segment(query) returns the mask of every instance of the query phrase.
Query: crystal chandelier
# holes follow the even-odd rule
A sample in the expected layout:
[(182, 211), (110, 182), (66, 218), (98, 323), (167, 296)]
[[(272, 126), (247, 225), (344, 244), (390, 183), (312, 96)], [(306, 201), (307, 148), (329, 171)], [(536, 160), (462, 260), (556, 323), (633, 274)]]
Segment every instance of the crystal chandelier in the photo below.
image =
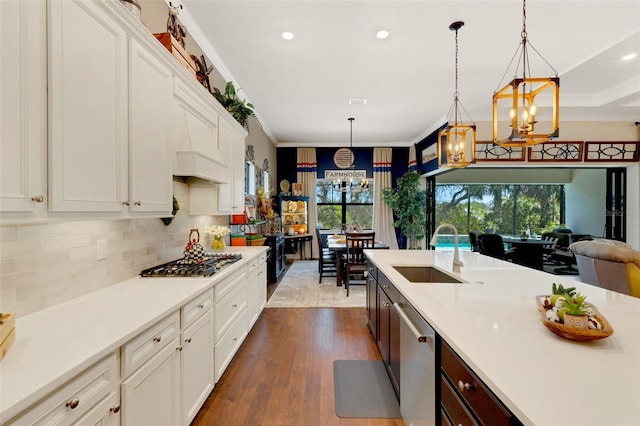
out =
[(455, 31), (455, 85), (454, 100), (451, 108), (449, 112), (449, 118), (447, 126), (438, 133), (438, 162), (440, 167), (464, 168), (475, 162), (476, 125), (469, 119), (469, 124), (464, 124), (461, 118), (460, 111), (461, 109), (465, 111), (459, 99), (458, 84), (458, 30), (464, 26), (464, 22), (460, 21), (455, 21), (449, 27), (450, 30)]
[[(494, 92), (493, 99), (493, 140), (495, 144), (505, 147), (530, 146), (548, 141), (559, 136), (559, 79), (556, 71), (531, 44), (527, 37), (526, 20), (526, 0), (523, 0), (523, 13), (521, 37), (521, 42), (509, 64), (509, 68), (517, 56), (519, 58), (516, 67), (516, 74), (520, 64), (522, 65), (522, 77), (515, 76), (513, 80), (502, 88)], [(531, 77), (530, 64), (528, 53), (528, 47), (534, 50), (538, 55), (555, 73), (555, 77)], [(543, 123), (551, 123), (545, 129)], [(503, 77), (507, 74), (508, 68)]]

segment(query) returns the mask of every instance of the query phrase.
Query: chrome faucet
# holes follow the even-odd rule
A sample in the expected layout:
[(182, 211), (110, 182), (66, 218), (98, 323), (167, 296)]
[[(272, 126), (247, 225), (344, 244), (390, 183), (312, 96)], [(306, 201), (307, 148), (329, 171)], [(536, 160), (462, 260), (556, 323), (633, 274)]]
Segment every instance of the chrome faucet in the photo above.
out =
[(451, 228), (454, 232), (454, 256), (452, 270), (455, 273), (460, 273), (460, 269), (464, 264), (459, 257), (459, 245), (458, 230), (453, 224), (443, 223), (436, 228), (433, 236), (429, 244), (434, 247), (436, 246), (437, 240), (438, 235), (441, 229), (446, 227)]

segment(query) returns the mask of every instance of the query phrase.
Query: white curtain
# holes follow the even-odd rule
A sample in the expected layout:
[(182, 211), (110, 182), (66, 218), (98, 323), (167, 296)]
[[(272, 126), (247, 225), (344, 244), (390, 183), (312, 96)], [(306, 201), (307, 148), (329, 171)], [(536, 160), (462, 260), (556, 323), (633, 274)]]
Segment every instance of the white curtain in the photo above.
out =
[(409, 152), (408, 165), (408, 170), (411, 171), (417, 171), (417, 170), (416, 150), (415, 145), (411, 145), (410, 148)]
[(312, 245), (317, 248), (318, 244), (316, 240), (316, 236), (315, 229), (317, 221), (316, 202), (316, 179), (317, 173), (316, 152), (315, 148), (297, 148), (297, 182), (302, 184), (303, 195), (309, 197), (308, 210), (308, 215), (307, 232), (313, 236)]
[(374, 148), (373, 162), (374, 192), (374, 219), (373, 228), (376, 234), (376, 239), (388, 244), (391, 249), (398, 249), (394, 225), (393, 210), (382, 201), (382, 192), (383, 188), (388, 188), (392, 186), (391, 172), (392, 148)]

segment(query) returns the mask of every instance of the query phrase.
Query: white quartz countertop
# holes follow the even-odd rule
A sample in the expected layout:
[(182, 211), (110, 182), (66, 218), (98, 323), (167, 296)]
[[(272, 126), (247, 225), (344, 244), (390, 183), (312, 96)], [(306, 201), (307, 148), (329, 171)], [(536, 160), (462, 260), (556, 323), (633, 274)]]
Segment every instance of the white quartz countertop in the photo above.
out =
[[(524, 424), (545, 425), (640, 425), (640, 299), (635, 298), (576, 281), (571, 278), (549, 274), (462, 250), (460, 256), (465, 265), (459, 274), (452, 274), (453, 251), (368, 250), (366, 254), (440, 335)], [(591, 342), (576, 342), (559, 337), (548, 330), (539, 320), (535, 297), (550, 293), (553, 282), (577, 287), (611, 324), (615, 332), (607, 338)], [(464, 280), (465, 284), (411, 283), (394, 269), (393, 265), (432, 265)]]
[(145, 278), (137, 277), (92, 293), (16, 319), (16, 340), (0, 364), (0, 425), (4, 423), (106, 355), (115, 351), (122, 345), (156, 322), (178, 309), (191, 299), (214, 285), (228, 275), (245, 267), (250, 261), (264, 252), (268, 247), (231, 247), (228, 252), (242, 253), (243, 259), (226, 267), (209, 278)]

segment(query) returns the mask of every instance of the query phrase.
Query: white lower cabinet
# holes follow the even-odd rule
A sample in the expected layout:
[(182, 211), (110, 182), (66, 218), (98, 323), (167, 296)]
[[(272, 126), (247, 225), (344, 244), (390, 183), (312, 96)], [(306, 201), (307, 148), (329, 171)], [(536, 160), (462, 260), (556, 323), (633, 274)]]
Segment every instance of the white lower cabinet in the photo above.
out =
[(176, 425), (181, 424), (180, 393), (181, 386), (180, 377), (180, 340), (176, 337), (163, 347), (160, 351), (122, 383), (121, 389), (122, 407), (122, 424), (134, 426), (151, 425), (157, 426), (166, 425)]
[(254, 325), (266, 304), (267, 298), (267, 277), (266, 254), (264, 254), (252, 260), (248, 267), (249, 269), (247, 283), (247, 299), (249, 323), (249, 330)]
[[(108, 356), (83, 372), (24, 414), (13, 420), (8, 424), (23, 425), (65, 425), (74, 423), (102, 404), (102, 400), (112, 392), (116, 393), (120, 379), (119, 356), (115, 353)], [(83, 422), (79, 424), (90, 424), (90, 420), (88, 423)], [(113, 406), (117, 405), (115, 399)]]
[(209, 309), (205, 314), (182, 333), (182, 372), (183, 424), (189, 424), (193, 419), (213, 389), (215, 381), (214, 368), (214, 317), (213, 310)]

